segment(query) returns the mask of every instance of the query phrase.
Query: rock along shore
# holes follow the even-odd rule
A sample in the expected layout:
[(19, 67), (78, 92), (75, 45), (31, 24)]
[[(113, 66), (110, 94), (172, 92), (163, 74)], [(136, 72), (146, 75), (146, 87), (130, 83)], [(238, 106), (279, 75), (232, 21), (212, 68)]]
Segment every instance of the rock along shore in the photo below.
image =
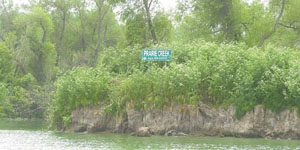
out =
[(123, 115), (118, 117), (106, 114), (102, 114), (102, 106), (85, 107), (74, 110), (71, 115), (72, 123), (66, 132), (85, 132), (92, 133), (97, 132), (130, 133), (139, 136), (162, 135), (175, 136), (186, 135), (209, 136), (220, 136), (247, 137), (254, 138), (258, 137), (265, 138), (300, 139), (300, 119), (296, 109), (294, 110), (286, 110), (277, 114), (266, 109), (261, 105), (256, 106), (253, 111), (248, 112), (245, 116), (240, 119), (236, 118), (234, 106), (230, 106), (228, 109), (218, 108), (219, 109), (212, 108), (199, 101), (198, 106), (194, 106), (179, 104), (172, 104), (166, 109), (159, 109), (138, 111), (130, 108), (127, 105), (126, 111)]

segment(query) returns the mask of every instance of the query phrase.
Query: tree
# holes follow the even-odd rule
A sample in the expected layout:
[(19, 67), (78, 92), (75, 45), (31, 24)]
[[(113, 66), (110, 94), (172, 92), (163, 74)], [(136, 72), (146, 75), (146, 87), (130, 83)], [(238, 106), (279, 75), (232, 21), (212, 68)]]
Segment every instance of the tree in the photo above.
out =
[[(125, 20), (130, 19), (131, 21), (135, 19), (132, 18), (135, 18), (135, 15), (138, 15), (137, 17), (142, 17), (140, 16), (141, 14), (144, 19), (144, 23), (147, 24), (148, 31), (151, 35), (152, 40), (154, 44), (158, 44), (159, 41), (158, 40), (153, 24), (153, 19), (154, 13), (153, 6), (158, 4), (158, 1), (156, 0), (134, 0), (136, 1), (131, 0), (127, 0), (124, 2), (126, 2), (124, 6), (123, 7), (123, 19)], [(139, 20), (141, 21), (140, 18)]]
[(0, 58), (0, 81), (3, 82), (7, 82), (7, 80), (9, 80), (10, 77), (11, 79), (13, 66), (12, 62), (13, 64), (12, 57), (12, 53), (7, 49), (6, 45), (2, 42), (0, 42), (0, 55), (1, 53)]
[[(126, 34), (127, 45), (132, 45), (139, 44), (143, 46), (144, 47), (146, 47), (154, 43), (150, 42), (152, 38), (151, 33), (148, 28), (147, 20), (142, 12), (139, 14), (135, 14), (134, 16), (127, 18), (126, 23), (126, 29), (125, 36)], [(157, 12), (154, 17), (153, 20), (153, 28), (155, 29), (155, 33), (159, 42), (169, 42), (172, 40), (174, 31), (172, 23), (167, 14), (163, 12)]]
[(12, 32), (15, 28), (13, 22), (13, 21), (16, 17), (18, 14), (18, 8), (14, 7), (13, 1), (11, 0), (0, 0), (0, 41), (5, 41), (6, 35), (7, 33)]
[(154, 8), (159, 6), (158, 0), (139, 0), (137, 1), (127, 0), (123, 6), (122, 11), (122, 18), (126, 24), (126, 33), (127, 45), (141, 44), (144, 48), (150, 44), (159, 44), (160, 42), (164, 42), (171, 41), (174, 32), (172, 23), (170, 19), (168, 14), (163, 11), (159, 11)]
[(93, 66), (96, 66), (100, 50), (102, 42), (101, 31), (102, 33), (103, 27), (103, 22), (104, 18), (109, 11), (109, 10), (113, 9), (110, 6), (105, 4), (105, 0), (95, 0), (97, 11), (97, 25), (96, 29), (97, 35), (97, 44), (95, 49), (95, 53), (94, 57), (95, 56), (93, 64)]
[(154, 42), (154, 44), (158, 44), (158, 40), (153, 26), (152, 20), (151, 16), (152, 18), (150, 11), (152, 6), (153, 0), (143, 0), (143, 5), (146, 12), (146, 16), (148, 24), (149, 31), (151, 32), (151, 35)]
[[(96, 8), (89, 11), (83, 7), (79, 7), (77, 3), (77, 9), (82, 29), (81, 32), (82, 37), (81, 40), (83, 44), (83, 48), (85, 51), (87, 44), (86, 45), (87, 39), (87, 26), (90, 26), (92, 31), (90, 37), (92, 38), (91, 40), (91, 44), (95, 44), (96, 45), (91, 45), (88, 47), (93, 47), (94, 51), (92, 54), (93, 57), (91, 63), (92, 66), (96, 66), (99, 54), (101, 50), (101, 49), (105, 47), (105, 41), (107, 37), (107, 33), (110, 27), (106, 24), (109, 19), (106, 18), (114, 16), (112, 9), (113, 5), (114, 6), (121, 1), (119, 0), (93, 0), (89, 2), (90, 6), (88, 7)], [(84, 22), (84, 15), (90, 15), (91, 19), (94, 19), (92, 20), (88, 20), (91, 22)], [(85, 5), (85, 2), (82, 3)], [(109, 20), (112, 21), (116, 21), (114, 20)]]
[[(300, 15), (300, 1), (286, 0), (287, 1), (276, 0), (272, 0), (270, 4), (272, 12), (273, 10), (274, 14), (276, 14), (274, 18), (279, 16), (281, 9), (283, 12), (281, 18), (278, 22), (277, 28), (276, 30), (269, 39), (264, 42), (266, 43), (275, 43), (280, 46), (286, 46), (291, 47), (300, 48), (299, 40), (300, 36), (300, 20), (298, 16)], [(285, 10), (282, 10), (283, 6)], [(275, 28), (275, 24), (274, 22), (274, 26)]]
[(16, 49), (21, 52), (29, 53), (29, 56), (22, 56), (27, 57), (24, 63), (26, 66), (26, 70), (34, 75), (35, 78), (41, 83), (48, 81), (52, 78), (55, 72), (56, 53), (54, 44), (50, 40), (51, 35), (53, 31), (53, 24), (51, 18), (42, 8), (38, 7), (33, 7), (29, 14), (24, 14), (17, 18), (15, 22), (17, 29), (18, 37), (19, 37), (18, 41), (20, 44)]
[(127, 41), (127, 44), (130, 45), (140, 44), (145, 46), (148, 42), (148, 33), (149, 33), (147, 29), (146, 21), (143, 14), (138, 14), (132, 17), (127, 19), (126, 22), (126, 33), (125, 33)]
[(9, 117), (10, 112), (11, 114), (12, 108), (12, 107), (9, 101), (8, 102), (7, 94), (8, 90), (7, 92), (6, 84), (5, 84), (1, 82), (0, 83), (0, 117)]
[(268, 4), (261, 0), (257, 0), (251, 3), (247, 3), (241, 0), (208, 1), (208, 0), (197, 1), (193, 0), (181, 0), (178, 7), (180, 11), (178, 12), (177, 17), (180, 24), (176, 31), (178, 31), (177, 38), (189, 40), (200, 38), (204, 39), (208, 41), (229, 42), (233, 41), (244, 42), (248, 45), (261, 47), (266, 44), (270, 43), (282, 46), (299, 47), (299, 19), (300, 12), (299, 1), (287, 0), (270, 0)]
[(60, 65), (63, 58), (66, 57), (66, 53), (68, 52), (63, 52), (67, 49), (66, 45), (62, 44), (65, 42), (65, 34), (68, 23), (70, 16), (70, 11), (74, 6), (74, 1), (66, 0), (44, 0), (40, 2), (42, 3), (41, 4), (45, 9), (50, 11), (52, 15), (55, 26), (53, 36), (56, 38), (53, 38), (54, 43), (55, 42), (57, 53), (57, 65)]
[[(210, 35), (218, 39), (224, 39), (227, 41), (238, 41), (241, 39), (242, 31), (242, 19), (240, 15), (241, 9), (245, 3), (239, 0), (203, 0), (199, 1), (192, 1), (192, 15), (195, 20), (192, 28), (199, 28), (199, 36), (201, 36), (201, 33), (206, 35)], [(190, 31), (193, 32), (195, 31)]]
[(258, 45), (258, 47), (261, 47), (264, 43), (264, 42), (270, 38), (276, 31), (279, 26), (281, 18), (282, 18), (284, 10), (285, 10), (286, 0), (281, 0), (281, 7), (278, 15), (275, 22), (273, 27), (271, 31), (272, 32), (270, 32), (267, 34), (263, 36)]
[(157, 12), (153, 19), (153, 26), (155, 30), (157, 37), (158, 41), (163, 42), (171, 42), (173, 38), (174, 34), (174, 28), (172, 24), (172, 21), (168, 18), (169, 14), (162, 12)]

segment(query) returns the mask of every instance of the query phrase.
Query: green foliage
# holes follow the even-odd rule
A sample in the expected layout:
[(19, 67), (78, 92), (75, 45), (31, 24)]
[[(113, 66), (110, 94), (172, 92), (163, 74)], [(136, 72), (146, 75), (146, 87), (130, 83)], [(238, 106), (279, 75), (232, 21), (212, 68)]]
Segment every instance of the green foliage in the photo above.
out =
[(10, 51), (9, 51), (4, 43), (0, 42), (0, 55), (1, 53), (0, 58), (0, 81), (2, 81), (2, 82), (8, 79), (9, 78), (10, 78), (11, 73), (13, 65), (12, 67), (12, 55)]
[(8, 114), (10, 114), (12, 110), (12, 107), (9, 102), (8, 99), (7, 94), (8, 96), (8, 91), (5, 84), (0, 82), (0, 115), (1, 119), (3, 117), (8, 117)]
[(149, 40), (149, 32), (147, 31), (146, 20), (143, 15), (144, 14), (138, 14), (131, 18), (127, 19), (126, 22), (126, 38), (128, 45), (142, 44), (146, 44), (150, 41), (146, 41)]
[(40, 102), (43, 100), (42, 96), (44, 93), (40, 90), (40, 86), (38, 86), (36, 80), (31, 74), (27, 74), (23, 76), (16, 76), (13, 71), (14, 63), (13, 59), (14, 55), (12, 51), (6, 45), (10, 45), (8, 41), (5, 43), (0, 42), (0, 73), (1, 89), (0, 100), (1, 98), (0, 107), (0, 117), (9, 117), (13, 118), (18, 117), (28, 118), (37, 117), (44, 117), (45, 108), (41, 108), (45, 106), (45, 102)]
[[(61, 128), (68, 125), (71, 121), (70, 112), (76, 108), (104, 103), (108, 112), (122, 112), (127, 103), (137, 108), (150, 108), (163, 107), (171, 103), (181, 103), (196, 104), (200, 99), (215, 106), (227, 106), (233, 103), (236, 107), (236, 113), (239, 118), (256, 105), (261, 104), (275, 112), (279, 112), (285, 108), (300, 107), (300, 101), (299, 52), (294, 49), (299, 49), (300, 29), (300, 2), (296, 0), (286, 0), (285, 8), (281, 0), (271, 0), (265, 6), (264, 1), (256, 0), (252, 3), (241, 0), (181, 0), (179, 5), (180, 11), (173, 15), (178, 22), (173, 22), (172, 14), (156, 9), (160, 1), (104, 0), (71, 1), (67, 0), (41, 0), (33, 1), (20, 12), (18, 8), (13, 5), (13, 1), (3, 1), (0, 8), (0, 117), (7, 117), (42, 118), (46, 116), (46, 111), (51, 103), (50, 111), (52, 124)], [(171, 49), (173, 54), (171, 62), (146, 62), (141, 60), (141, 52), (142, 48), (157, 49)], [(121, 2), (125, 2), (120, 8), (124, 25), (117, 21), (113, 7)], [(264, 40), (263, 48), (252, 47)], [(77, 66), (95, 66), (97, 59), (99, 65), (95, 68), (86, 67), (82, 68)], [(282, 7), (284, 9), (282, 17), (276, 22)], [(57, 76), (57, 72), (62, 72), (62, 76)], [(160, 44), (151, 46), (152, 42)], [(56, 90), (53, 84), (56, 80)], [(204, 41), (194, 40), (200, 38)]]
[(119, 74), (123, 74), (128, 73), (128, 74), (132, 73), (135, 69), (145, 70), (146, 66), (146, 62), (141, 61), (141, 50), (140, 46), (137, 45), (133, 47), (121, 48), (108, 48), (103, 51), (101, 56), (100, 57), (98, 62), (99, 66), (104, 66), (111, 73)]
[[(197, 104), (199, 100), (209, 103), (215, 106), (227, 106), (231, 104), (235, 105), (236, 109), (236, 116), (241, 117), (247, 112), (253, 109), (256, 105), (261, 104), (275, 112), (279, 112), (287, 108), (296, 107), (300, 106), (300, 97), (299, 93), (300, 89), (299, 66), (299, 59), (300, 53), (294, 49), (284, 48), (277, 48), (273, 46), (268, 46), (262, 49), (248, 47), (244, 44), (221, 44), (209, 43), (201, 41), (195, 41), (188, 44), (177, 42), (152, 47), (155, 48), (167, 47), (173, 49), (173, 54), (171, 62), (165, 66), (155, 62), (142, 62), (140, 56), (141, 49), (134, 47), (123, 49), (111, 48), (104, 51), (99, 62), (99, 67), (108, 69), (106, 70), (112, 74), (105, 73), (100, 75), (95, 75), (95, 69), (87, 69), (79, 68), (72, 71), (58, 80), (57, 92), (57, 96), (53, 106), (55, 112), (53, 116), (58, 116), (65, 121), (65, 125), (70, 121), (69, 117), (71, 110), (83, 106), (105, 102), (107, 111), (111, 113), (122, 112), (127, 104), (137, 109), (148, 109), (161, 108), (173, 103)], [(80, 82), (79, 77), (89, 82)], [(81, 94), (90, 90), (94, 91), (85, 94)], [(100, 96), (103, 90), (106, 96)], [(94, 82), (100, 82), (93, 87)], [(57, 108), (65, 108), (60, 110)]]
[(159, 68), (154, 66), (146, 72), (142, 72), (138, 71), (131, 75), (123, 81), (120, 87), (121, 91), (119, 96), (126, 102), (129, 102), (138, 108), (154, 108), (166, 106), (167, 104), (174, 103), (181, 103), (192, 104), (196, 103), (200, 98), (199, 88), (200, 76), (199, 72), (195, 71), (194, 69), (181, 64), (177, 64), (173, 63), (169, 67)]
[(260, 3), (256, 2), (253, 3), (253, 4), (248, 7), (245, 7), (244, 11), (243, 9), (244, 15), (244, 24), (242, 24), (246, 27), (244, 33), (245, 31), (245, 35), (243, 37), (243, 41), (247, 43), (247, 45), (251, 46), (255, 46), (258, 44), (262, 37), (271, 32), (273, 24), (274, 24), (273, 14), (265, 10), (264, 5)]
[[(243, 26), (244, 18), (243, 11), (246, 3), (240, 0), (225, 0), (221, 1), (217, 0), (203, 0), (199, 1), (195, 0), (192, 0), (192, 15), (185, 17), (182, 24), (184, 26), (180, 28), (180, 34), (185, 34), (190, 35), (197, 38), (207, 38), (208, 40), (221, 41), (240, 41), (241, 39), (244, 27)], [(190, 38), (189, 36), (186, 37)]]
[[(141, 71), (146, 71), (153, 66), (156, 67), (164, 67), (166, 64), (168, 67), (168, 63), (162, 62), (146, 62), (141, 60), (141, 52), (143, 48), (139, 45), (134, 45), (136, 46), (132, 46), (125, 48), (115, 48), (113, 47), (105, 49), (104, 50), (101, 54), (98, 61), (98, 66), (102, 66), (106, 68), (110, 73), (117, 74), (127, 74), (127, 75), (131, 74), (137, 69)], [(196, 47), (200, 45), (206, 43), (202, 41), (199, 41), (191, 43), (191, 45), (185, 44), (182, 42), (174, 42), (171, 44), (162, 43), (162, 44), (149, 47), (151, 49), (163, 49), (167, 48), (172, 50), (173, 54), (174, 52), (176, 54), (172, 56), (172, 61), (177, 63), (179, 64), (183, 64), (190, 60), (191, 58), (192, 57), (197, 56), (192, 54), (196, 52)], [(198, 45), (196, 46), (190, 46), (192, 45)]]
[(151, 7), (157, 5), (158, 1), (132, 1), (128, 0), (127, 4), (124, 5), (123, 12), (122, 14), (123, 18), (126, 22), (126, 29), (125, 33), (127, 45), (132, 46), (138, 44), (144, 47), (150, 46), (153, 42), (158, 42), (160, 43), (173, 41), (172, 40), (174, 32), (174, 28), (168, 14), (162, 11), (157, 11), (151, 8), (147, 8), (144, 6)]
[[(290, 77), (294, 71), (298, 72), (295, 68), (297, 60), (299, 53), (293, 49), (277, 48), (270, 46), (263, 49), (249, 48), (243, 44), (235, 45), (234, 44), (218, 45), (211, 43), (203, 43), (202, 41), (184, 45), (171, 44), (174, 46), (174, 62), (179, 63), (187, 62), (183, 70), (188, 67), (193, 68), (192, 73), (197, 73), (197, 75), (191, 75), (194, 82), (184, 82), (183, 78), (177, 79), (178, 83), (182, 83), (193, 91), (197, 91), (195, 95), (198, 99), (208, 97), (214, 105), (218, 106), (222, 105), (235, 104), (236, 108), (236, 112), (239, 117), (244, 115), (248, 111), (258, 104), (263, 104), (268, 108), (276, 112), (278, 112), (288, 107), (299, 106), (298, 98), (295, 94), (298, 89), (296, 80), (298, 79), (295, 73)], [(163, 89), (164, 85), (164, 81), (174, 81), (168, 78), (158, 82), (160, 86), (155, 87), (164, 93), (168, 93), (170, 89)], [(139, 77), (142, 78), (152, 79), (151, 83), (155, 84), (155, 75), (152, 74), (147, 77)], [(186, 54), (181, 57), (185, 61), (177, 61), (181, 51)], [(158, 71), (154, 71), (162, 78), (164, 77), (164, 72)], [(176, 95), (177, 92), (183, 91), (189, 93), (183, 89), (181, 89), (170, 95)], [(141, 83), (141, 81), (129, 82), (135, 84)], [(189, 99), (194, 96), (184, 96)], [(170, 102), (177, 101), (175, 97)], [(169, 73), (166, 77), (172, 77)], [(129, 99), (135, 99), (131, 95)], [(136, 99), (144, 99), (138, 96)], [(174, 69), (170, 72), (176, 72)], [(175, 84), (177, 88), (181, 87)], [(165, 97), (161, 99), (168, 100)], [(186, 69), (184, 72), (189, 73)], [(144, 89), (140, 87), (136, 89)], [(173, 68), (170, 65), (169, 69)], [(177, 72), (176, 74), (181, 74)], [(150, 92), (145, 92), (146, 94)], [(151, 95), (146, 97), (151, 97)]]
[[(239, 42), (244, 42), (249, 46), (256, 46), (263, 40), (266, 45), (271, 44), (279, 46), (286, 46), (295, 48), (299, 48), (299, 16), (300, 12), (299, 5), (299, 1), (285, 0), (285, 3), (282, 17), (277, 21), (280, 12), (283, 5), (283, 0), (271, 0), (267, 3), (261, 0), (256, 0), (251, 2), (247, 2), (242, 0), (225, 0), (221, 1), (217, 0), (203, 0), (199, 1), (195, 0), (182, 0), (178, 6), (181, 11), (187, 11), (186, 15), (181, 16), (182, 20), (179, 20), (179, 25), (177, 28), (177, 36), (178, 40), (182, 40), (191, 41), (200, 38), (210, 41), (221, 43), (234, 41)], [(187, 8), (184, 8), (186, 4)], [(180, 13), (176, 15), (180, 15)]]
[(60, 127), (67, 126), (70, 121), (70, 117), (71, 111), (79, 107), (91, 105), (91, 104), (95, 105), (101, 103), (99, 102), (104, 102), (108, 101), (108, 92), (109, 86), (108, 82), (110, 78), (108, 72), (104, 69), (99, 68), (95, 69), (91, 68), (77, 68), (68, 72), (56, 81), (56, 88), (57, 88), (55, 100), (53, 102), (51, 108), (51, 118), (53, 126), (58, 125)]
[(42, 8), (38, 7), (33, 7), (30, 12), (30, 13), (19, 16), (15, 21), (15, 25), (17, 26), (17, 30), (20, 37), (19, 41), (22, 46), (22, 51), (31, 55), (27, 56), (23, 56), (25, 60), (26, 67), (33, 76), (41, 83), (48, 81), (55, 75), (56, 52), (54, 44), (49, 40), (53, 31), (53, 24), (51, 18)]
[(153, 24), (158, 40), (163, 43), (171, 42), (174, 35), (174, 28), (170, 19), (169, 18), (169, 14), (162, 12), (157, 12), (153, 19)]

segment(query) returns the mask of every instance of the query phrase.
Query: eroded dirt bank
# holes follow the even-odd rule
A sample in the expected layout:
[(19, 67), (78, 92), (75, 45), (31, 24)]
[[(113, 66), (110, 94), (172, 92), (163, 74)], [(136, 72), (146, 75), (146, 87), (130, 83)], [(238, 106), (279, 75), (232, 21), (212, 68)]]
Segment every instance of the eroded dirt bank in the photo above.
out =
[(253, 137), (271, 138), (300, 139), (300, 121), (297, 110), (285, 110), (278, 114), (276, 114), (266, 109), (260, 105), (256, 106), (253, 111), (248, 112), (245, 116), (240, 119), (237, 119), (235, 113), (235, 109), (232, 105), (227, 109), (214, 109), (200, 102), (199, 102), (198, 106), (179, 105), (175, 104), (171, 105), (166, 109), (161, 110), (159, 109), (153, 110), (137, 111), (126, 106), (126, 112), (121, 116), (117, 117), (110, 115), (102, 115), (102, 106), (87, 107), (78, 109), (72, 112), (72, 122), (67, 131), (72, 132), (108, 132), (141, 134), (141, 130), (147, 130), (148, 134), (163, 135), (183, 135), (188, 134), (192, 135), (215, 136)]

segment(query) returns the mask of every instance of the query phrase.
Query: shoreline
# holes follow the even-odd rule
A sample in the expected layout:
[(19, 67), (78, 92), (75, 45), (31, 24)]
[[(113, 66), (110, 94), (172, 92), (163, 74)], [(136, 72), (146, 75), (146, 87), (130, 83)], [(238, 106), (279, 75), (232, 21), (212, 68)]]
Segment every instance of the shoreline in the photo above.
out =
[(64, 132), (82, 132), (93, 133), (97, 132), (120, 133), (124, 133), (139, 136), (164, 135), (169, 136), (200, 136), (250, 138), (281, 139), (300, 139), (300, 119), (296, 109), (292, 110), (285, 110), (277, 114), (266, 109), (261, 105), (257, 105), (252, 111), (248, 112), (241, 119), (237, 119), (235, 113), (235, 108), (231, 105), (228, 109), (218, 108), (219, 109), (212, 108), (201, 102), (199, 102), (198, 106), (194, 107), (190, 105), (178, 104), (171, 105), (166, 109), (143, 110), (139, 111), (132, 109), (127, 106), (124, 114), (118, 117), (107, 114), (102, 114), (102, 105), (81, 108), (74, 110), (71, 115), (72, 121), (71, 125)]

